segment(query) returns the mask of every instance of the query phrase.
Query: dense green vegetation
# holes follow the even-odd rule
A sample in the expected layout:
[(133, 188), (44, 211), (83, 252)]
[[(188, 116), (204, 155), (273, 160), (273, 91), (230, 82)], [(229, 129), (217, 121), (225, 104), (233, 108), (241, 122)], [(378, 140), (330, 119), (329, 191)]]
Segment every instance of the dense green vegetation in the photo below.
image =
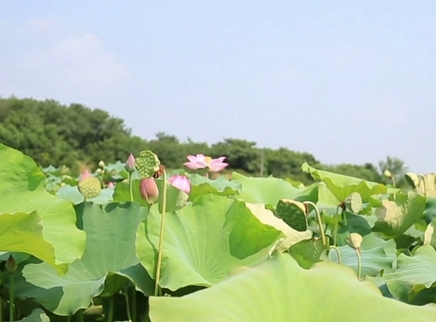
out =
[(131, 130), (127, 128), (123, 120), (112, 116), (102, 109), (91, 109), (79, 104), (64, 105), (52, 100), (39, 101), (32, 99), (20, 99), (14, 97), (0, 100), (0, 142), (21, 151), (30, 156), (42, 167), (53, 165), (66, 165), (76, 174), (84, 164), (94, 170), (101, 159), (109, 163), (119, 160), (123, 162), (131, 152), (135, 154), (144, 149), (155, 151), (167, 168), (177, 168), (185, 161), (188, 154), (203, 153), (212, 157), (227, 156), (230, 171), (235, 170), (249, 175), (264, 176), (287, 177), (307, 184), (313, 182), (312, 178), (299, 170), (304, 162), (316, 167), (345, 175), (349, 175), (376, 182), (390, 183), (390, 180), (381, 174), (387, 169), (400, 178), (404, 173), (404, 166), (401, 160), (389, 158), (378, 166), (368, 163), (361, 165), (344, 164), (338, 165), (324, 165), (310, 153), (293, 151), (286, 148), (274, 149), (262, 149), (257, 147), (255, 142), (231, 138), (226, 138), (221, 142), (210, 145), (204, 142), (180, 141), (177, 137), (164, 133), (158, 133), (155, 138), (148, 140), (132, 135)]

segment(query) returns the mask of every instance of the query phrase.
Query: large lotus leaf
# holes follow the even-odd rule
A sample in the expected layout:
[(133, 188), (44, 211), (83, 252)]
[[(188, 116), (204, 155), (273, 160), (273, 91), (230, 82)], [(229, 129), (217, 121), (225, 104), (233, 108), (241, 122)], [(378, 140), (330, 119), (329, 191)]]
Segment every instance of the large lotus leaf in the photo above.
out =
[(34, 310), (33, 310), (31, 314), (28, 316), (20, 320), (17, 320), (17, 322), (50, 322), (50, 319), (45, 313), (42, 309), (38, 308)]
[[(87, 202), (76, 207), (78, 219), (78, 226), (83, 229), (87, 236), (86, 247), (82, 258), (73, 262), (65, 276), (58, 275), (51, 267), (44, 263), (28, 263), (22, 268), (21, 273), (16, 276), (15, 295), (24, 298), (34, 298), (47, 309), (59, 315), (71, 315), (79, 309), (88, 307), (92, 298), (104, 291), (106, 277), (114, 272), (135, 282), (138, 287), (147, 294), (152, 290), (153, 284), (146, 272), (140, 265), (135, 253), (136, 231), (139, 223), (146, 218), (148, 209), (134, 203), (100, 205), (92, 204)], [(68, 240), (68, 236), (63, 236)]]
[[(268, 251), (276, 239), (283, 236), (281, 232), (270, 226), (264, 225), (255, 218), (243, 202), (214, 194), (199, 196), (192, 204), (185, 207), (179, 211), (166, 214), (162, 269), (160, 286), (173, 291), (189, 285), (204, 286), (211, 286), (222, 280), (235, 267), (242, 265), (249, 265), (268, 256)], [(155, 277), (155, 267), (160, 229), (161, 215), (153, 205), (145, 222), (141, 223), (138, 229), (137, 250), (138, 257), (151, 276)], [(241, 260), (234, 256), (246, 259)]]
[[(84, 202), (84, 197), (79, 191), (77, 186), (64, 185), (64, 186), (60, 188), (56, 194), (60, 197), (67, 200), (71, 201), (72, 203), (76, 205)], [(106, 188), (102, 189), (99, 195), (93, 198), (86, 199), (86, 200), (95, 204), (99, 204), (103, 205), (113, 200), (112, 196), (114, 192), (114, 188)]]
[(414, 224), (423, 217), (424, 212), (426, 205), (426, 199), (424, 196), (411, 192), (407, 193), (409, 194), (399, 193), (395, 195), (395, 200), (384, 199), (382, 202), (382, 207), (376, 209), (375, 214), (377, 216), (377, 220), (374, 226), (373, 231), (382, 233), (386, 238), (394, 238), (400, 236), (410, 228)]
[(200, 195), (211, 193), (224, 196), (237, 195), (241, 189), (241, 184), (237, 182), (233, 181), (229, 181), (225, 176), (220, 176), (216, 179), (212, 180), (204, 176), (196, 174), (189, 175), (189, 180), (191, 184), (191, 191), (189, 197), (190, 202)]
[(396, 297), (404, 301), (409, 301), (409, 298), (415, 288), (427, 289), (432, 288), (436, 280), (436, 250), (430, 245), (424, 245), (415, 250), (412, 256), (408, 256), (404, 254), (399, 255), (397, 263), (397, 271), (384, 275), (386, 282), (391, 293)]
[(254, 204), (246, 203), (246, 205), (251, 211), (254, 216), (261, 222), (266, 225), (271, 226), (282, 232), (286, 236), (277, 241), (274, 249), (278, 251), (284, 251), (288, 250), (291, 246), (296, 244), (303, 240), (307, 240), (311, 238), (313, 234), (311, 230), (307, 230), (302, 232), (296, 230), (292, 228), (288, 225), (281, 219), (275, 216), (271, 210), (265, 208), (265, 204)]
[(54, 246), (55, 250), (56, 264), (67, 263), (71, 262), (82, 255), (85, 242), (85, 236), (84, 232), (77, 229), (75, 224), (76, 220), (75, 212), (71, 203), (51, 194), (45, 190), (45, 179), (44, 175), (32, 159), (18, 151), (0, 144), (0, 158), (1, 162), (0, 173), (1, 180), (0, 185), (0, 213), (29, 212), (37, 211), (43, 222), (43, 237), (46, 241)]
[(316, 184), (302, 189), (296, 188), (286, 180), (269, 177), (271, 178), (254, 178), (245, 176), (234, 171), (232, 175), (233, 180), (239, 182), (242, 186), (242, 190), (239, 195), (238, 198), (246, 202), (253, 203), (263, 203), (266, 205), (271, 205), (275, 206), (280, 199), (292, 199), (298, 201), (311, 201), (316, 203), (318, 199), (318, 193)]
[(424, 240), (423, 243), (424, 245), (428, 244), (432, 246), (436, 249), (436, 219), (433, 219), (431, 223), (427, 226), (424, 236)]
[(321, 261), (321, 257), (323, 253), (327, 248), (329, 244), (328, 241), (325, 246), (322, 242), (322, 239), (317, 239), (313, 238), (308, 240), (304, 240), (293, 245), (292, 245), (288, 251), (294, 259), (298, 262), (300, 266), (307, 269), (313, 266), (317, 262)]
[[(366, 275), (377, 276), (381, 271), (388, 272), (393, 270), (393, 263), (396, 258), (396, 245), (394, 240), (384, 240), (375, 236), (374, 234), (370, 234), (363, 237), (361, 248), (362, 277)], [(351, 268), (356, 272), (358, 271), (358, 262), (355, 250), (347, 245), (338, 247), (341, 256), (342, 264)], [(336, 251), (331, 250), (328, 256), (328, 260), (338, 263), (338, 257)]]
[(331, 322), (341, 321), (368, 322), (402, 321), (427, 322), (436, 320), (436, 305), (412, 306), (383, 296), (375, 285), (370, 282), (359, 282), (353, 270), (333, 263), (318, 263), (308, 270), (301, 268), (292, 257), (286, 254), (279, 254), (255, 267), (239, 273), (211, 288), (199, 291), (183, 297), (150, 297), (150, 321), (196, 321), (207, 322), (224, 321), (229, 322), (236, 321), (312, 322), (316, 321)]
[[(167, 183), (166, 211), (170, 212), (179, 209), (186, 204), (186, 194), (174, 187)], [(114, 201), (121, 202), (126, 202), (130, 201), (130, 191), (129, 184), (127, 180), (119, 183), (115, 186), (115, 191), (113, 195)], [(132, 180), (132, 189), (133, 201), (138, 203), (145, 207), (148, 207), (148, 201), (142, 197), (140, 190), (140, 180)], [(155, 181), (159, 190), (159, 197), (156, 203), (163, 204), (163, 180), (159, 179)]]
[(419, 175), (414, 173), (408, 173), (404, 176), (407, 180), (418, 193), (426, 196), (435, 198), (436, 196), (436, 173), (431, 173), (423, 175)]
[(315, 180), (323, 181), (339, 201), (344, 201), (351, 193), (356, 192), (360, 194), (363, 201), (367, 201), (370, 196), (376, 194), (382, 194), (387, 193), (387, 189), (385, 185), (379, 183), (367, 181), (353, 177), (315, 169), (306, 163), (302, 164), (302, 171), (311, 174)]
[(43, 239), (42, 232), (42, 224), (41, 219), (35, 211), (30, 213), (0, 214), (0, 251), (11, 252), (20, 252), (30, 254), (55, 267), (58, 272), (64, 273), (69, 265), (55, 266), (55, 260), (54, 247)]

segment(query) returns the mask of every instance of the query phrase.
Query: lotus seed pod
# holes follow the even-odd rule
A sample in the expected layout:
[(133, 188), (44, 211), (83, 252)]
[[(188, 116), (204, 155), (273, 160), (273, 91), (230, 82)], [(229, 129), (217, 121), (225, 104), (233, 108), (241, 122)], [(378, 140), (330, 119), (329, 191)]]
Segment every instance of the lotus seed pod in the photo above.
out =
[(363, 238), (360, 234), (356, 233), (350, 233), (346, 239), (346, 243), (351, 247), (358, 250), (360, 249), (363, 239)]
[(135, 163), (136, 161), (134, 156), (132, 155), (134, 154), (130, 154), (126, 161), (125, 168), (128, 173), (130, 173), (134, 172), (135, 168)]
[(95, 198), (96, 197), (100, 194), (101, 190), (101, 185), (99, 180), (95, 177), (90, 176), (80, 181), (79, 180), (78, 186), (79, 192), (87, 199)]
[(144, 179), (152, 177), (155, 173), (159, 171), (160, 165), (160, 161), (157, 156), (157, 155), (152, 152), (148, 150), (145, 150), (140, 152), (139, 156), (136, 160), (135, 165), (137, 170), (140, 177)]
[(356, 213), (360, 212), (363, 206), (362, 199), (360, 194), (356, 192), (351, 193), (353, 194), (348, 195), (350, 196), (345, 200), (345, 204), (349, 210), (350, 209), (352, 212)]
[(12, 255), (9, 255), (9, 256), (6, 262), (5, 267), (8, 272), (12, 274), (13, 273), (16, 271), (17, 267), (17, 263), (15, 259), (14, 259)]
[(152, 177), (150, 178), (142, 179), (140, 184), (140, 188), (141, 196), (150, 204), (154, 203), (158, 198), (159, 196), (159, 190), (156, 183), (154, 178)]
[(100, 160), (98, 164), (98, 165), (100, 168), (104, 168), (105, 166), (105, 164), (103, 160)]
[(292, 228), (298, 231), (306, 231), (308, 226), (306, 214), (306, 206), (302, 203), (297, 201), (286, 199), (282, 199), (278, 201), (276, 208), (275, 215), (282, 220), (288, 225)]
[(385, 177), (392, 178), (392, 174), (389, 170), (385, 170), (383, 174), (384, 174)]

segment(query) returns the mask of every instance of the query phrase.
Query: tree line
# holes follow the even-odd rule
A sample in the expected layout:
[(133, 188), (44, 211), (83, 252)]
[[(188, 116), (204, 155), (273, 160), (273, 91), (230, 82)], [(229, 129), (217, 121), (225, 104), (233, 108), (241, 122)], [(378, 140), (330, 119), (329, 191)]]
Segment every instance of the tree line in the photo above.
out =
[(227, 171), (235, 170), (249, 175), (285, 177), (308, 184), (312, 182), (311, 177), (301, 171), (301, 165), (305, 162), (317, 168), (378, 182), (389, 182), (389, 178), (382, 174), (388, 169), (393, 175), (401, 176), (405, 170), (404, 164), (400, 159), (390, 157), (376, 165), (369, 163), (358, 165), (351, 164), (329, 165), (323, 164), (310, 153), (293, 151), (286, 148), (273, 149), (257, 147), (255, 142), (233, 138), (225, 138), (220, 142), (209, 144), (205, 142), (181, 141), (174, 135), (161, 132), (156, 134), (156, 137), (149, 140), (133, 135), (122, 119), (112, 116), (102, 109), (92, 109), (80, 104), (63, 105), (53, 100), (40, 100), (11, 97), (9, 98), (0, 98), (0, 142), (21, 151), (34, 159), (41, 167), (66, 165), (74, 173), (78, 173), (84, 165), (95, 168), (100, 160), (109, 163), (119, 160), (124, 162), (130, 153), (138, 154), (140, 150), (149, 149), (156, 153), (164, 165), (169, 169), (180, 168), (185, 161), (187, 155), (201, 153), (213, 157), (226, 156), (229, 164)]

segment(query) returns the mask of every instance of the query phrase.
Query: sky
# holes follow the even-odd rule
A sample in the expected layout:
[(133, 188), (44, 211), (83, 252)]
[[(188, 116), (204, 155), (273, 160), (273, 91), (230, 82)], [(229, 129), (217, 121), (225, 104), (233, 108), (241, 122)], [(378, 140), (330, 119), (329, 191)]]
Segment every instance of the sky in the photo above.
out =
[(320, 162), (327, 164), (378, 162), (389, 156), (401, 158), (410, 171), (421, 173), (436, 172), (436, 140), (434, 136), (436, 117), (436, 6), (435, 0), (337, 1), (257, 1), (253, 0), (189, 1), (78, 0), (74, 1), (23, 0), (0, 2), (0, 97), (15, 95), (20, 98), (53, 99), (63, 104), (79, 103), (91, 108), (101, 108), (122, 119), (134, 134), (150, 140), (159, 132), (175, 135), (182, 141), (189, 139), (199, 142), (215, 143), (227, 138), (237, 138), (256, 142), (258, 147), (285, 147), (295, 151), (312, 153)]

